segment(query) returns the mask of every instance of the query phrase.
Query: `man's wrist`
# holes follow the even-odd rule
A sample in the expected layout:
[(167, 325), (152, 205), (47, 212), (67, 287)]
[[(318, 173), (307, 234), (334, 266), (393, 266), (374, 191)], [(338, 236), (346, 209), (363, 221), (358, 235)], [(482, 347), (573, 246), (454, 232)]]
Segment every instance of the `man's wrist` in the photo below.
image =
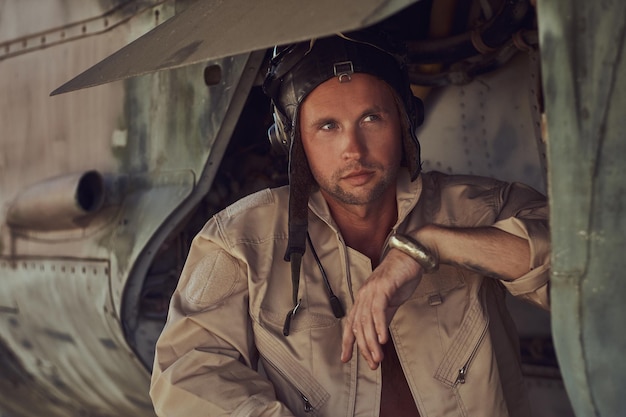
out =
[(439, 266), (439, 259), (423, 245), (413, 238), (406, 235), (396, 233), (390, 236), (385, 246), (383, 253), (383, 258), (390, 249), (397, 249), (409, 256), (413, 259), (423, 268), (426, 273), (433, 272), (437, 270)]

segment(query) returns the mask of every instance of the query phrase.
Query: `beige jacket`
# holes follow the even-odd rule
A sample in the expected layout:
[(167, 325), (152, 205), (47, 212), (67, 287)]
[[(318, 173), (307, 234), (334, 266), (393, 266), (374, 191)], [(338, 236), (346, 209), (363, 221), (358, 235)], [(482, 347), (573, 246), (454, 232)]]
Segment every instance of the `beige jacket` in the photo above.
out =
[[(157, 346), (150, 394), (159, 417), (232, 416), (377, 416), (380, 408), (381, 370), (372, 371), (357, 352), (348, 364), (340, 363), (342, 320), (333, 316), (325, 284), (309, 247), (304, 257), (300, 291), (302, 305), (292, 321), (290, 336), (281, 334), (285, 317), (293, 305), (289, 264), (283, 260), (287, 239), (287, 188), (260, 191), (230, 206), (210, 220), (195, 239), (177, 289), (172, 298), (168, 320)], [(399, 309), (390, 327), (400, 360), (421, 416), (529, 416), (530, 410), (520, 370), (516, 331), (504, 304), (504, 290), (542, 306), (548, 307), (549, 240), (545, 199), (539, 193), (519, 184), (509, 185), (489, 179), (428, 173), (412, 183), (403, 174), (398, 182), (398, 231), (409, 231), (430, 223), (467, 227), (492, 225), (529, 240), (531, 249), (531, 272), (511, 283), (501, 282), (443, 264), (436, 273), (425, 275), (412, 298)], [(334, 292), (349, 310), (355, 293), (372, 272), (369, 258), (345, 245), (320, 193), (315, 193), (310, 199), (309, 233)]]

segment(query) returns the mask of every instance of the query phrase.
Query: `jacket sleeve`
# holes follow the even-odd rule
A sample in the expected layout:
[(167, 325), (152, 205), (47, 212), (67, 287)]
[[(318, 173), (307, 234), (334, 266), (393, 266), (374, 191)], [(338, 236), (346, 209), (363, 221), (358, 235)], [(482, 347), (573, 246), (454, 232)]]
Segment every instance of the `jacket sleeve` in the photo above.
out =
[(244, 263), (230, 255), (227, 250), (207, 237), (203, 230), (194, 240), (178, 285), (171, 299), (167, 322), (157, 342), (150, 391), (156, 414), (161, 417), (180, 416), (257, 416), (261, 417), (294, 416), (283, 404), (277, 401), (272, 384), (256, 371), (257, 354), (248, 310), (248, 292), (246, 267)]
[(548, 219), (549, 213), (546, 199), (542, 194), (523, 184), (513, 182), (502, 189), (500, 197), (500, 210), (497, 222), (492, 226), (527, 240), (530, 247), (530, 259), (529, 272), (513, 281), (501, 281), (511, 294), (546, 309), (549, 309), (550, 239), (550, 235)]

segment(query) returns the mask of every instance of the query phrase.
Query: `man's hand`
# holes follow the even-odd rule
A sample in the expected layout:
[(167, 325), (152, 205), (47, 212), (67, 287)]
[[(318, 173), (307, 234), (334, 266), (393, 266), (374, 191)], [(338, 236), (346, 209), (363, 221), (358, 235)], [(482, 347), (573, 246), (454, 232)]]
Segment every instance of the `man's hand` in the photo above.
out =
[(397, 310), (414, 292), (421, 279), (422, 269), (420, 265), (410, 257), (397, 249), (391, 249), (380, 264), (357, 293), (354, 304), (348, 314), (343, 331), (342, 350), (341, 358), (342, 362), (347, 362), (351, 359), (355, 340), (360, 351), (372, 370), (376, 369), (383, 359), (382, 346), (389, 340), (388, 326)]

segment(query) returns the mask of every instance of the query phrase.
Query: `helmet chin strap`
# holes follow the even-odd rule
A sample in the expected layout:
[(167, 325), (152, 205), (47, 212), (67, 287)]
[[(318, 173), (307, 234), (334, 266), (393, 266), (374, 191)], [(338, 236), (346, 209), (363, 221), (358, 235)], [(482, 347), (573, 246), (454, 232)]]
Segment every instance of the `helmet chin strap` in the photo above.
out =
[(289, 185), (290, 189), (289, 196), (288, 242), (284, 260), (290, 262), (291, 266), (293, 309), (288, 312), (284, 322), (283, 332), (284, 336), (289, 336), (291, 320), (300, 306), (300, 301), (298, 297), (301, 266), (302, 257), (305, 253), (308, 224), (308, 201), (314, 182), (299, 135), (295, 134), (291, 145), (289, 165)]

